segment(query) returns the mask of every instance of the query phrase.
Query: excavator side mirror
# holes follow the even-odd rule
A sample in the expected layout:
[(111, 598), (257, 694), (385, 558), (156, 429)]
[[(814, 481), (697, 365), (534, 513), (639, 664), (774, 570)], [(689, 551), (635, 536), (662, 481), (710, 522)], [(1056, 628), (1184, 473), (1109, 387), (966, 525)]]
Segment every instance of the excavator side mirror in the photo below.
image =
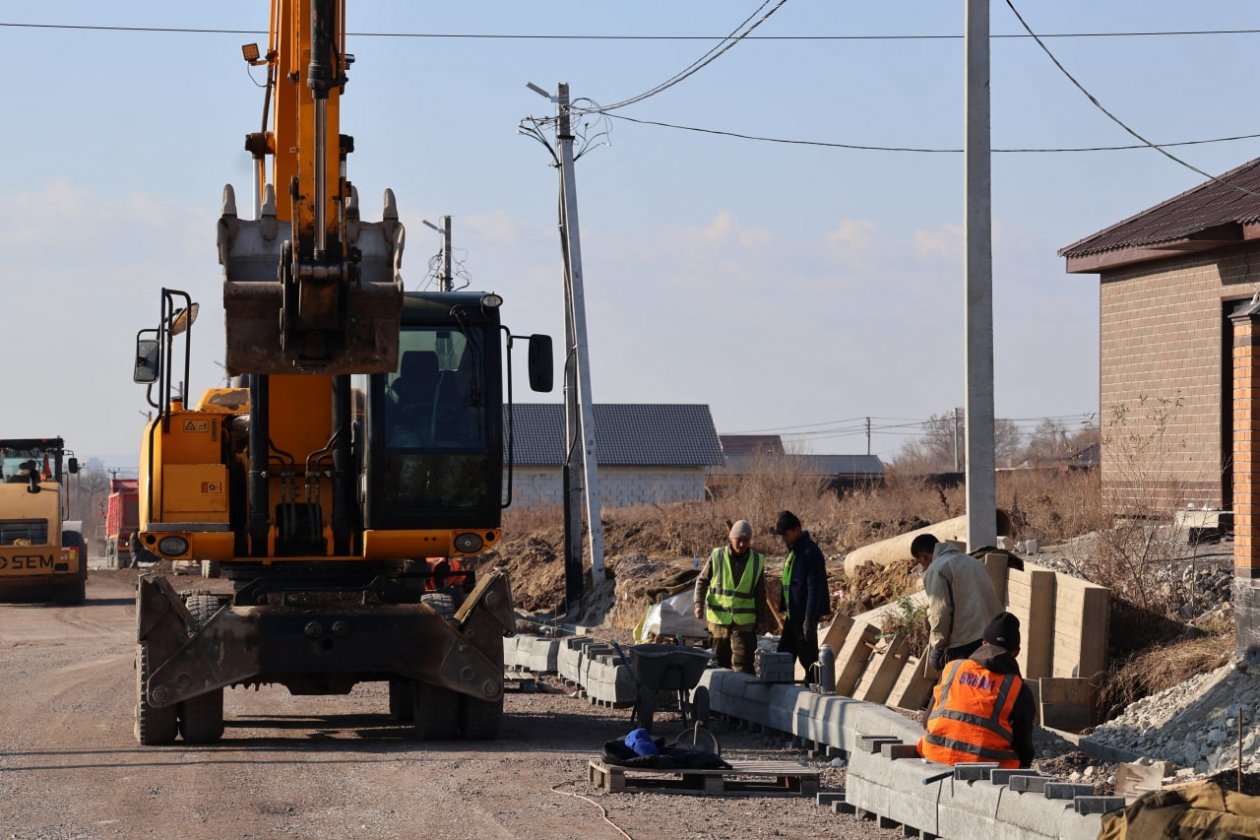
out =
[(72, 475), (79, 473), (79, 463), (77, 457), (70, 457), (67, 462), (67, 471)]
[(159, 374), (159, 342), (154, 339), (137, 338), (135, 364), (133, 379), (134, 383), (149, 384), (157, 381)]
[(529, 337), (528, 358), (528, 368), (530, 385), (531, 389), (537, 392), (550, 392), (553, 387), (553, 355), (552, 340), (549, 335), (534, 334)]

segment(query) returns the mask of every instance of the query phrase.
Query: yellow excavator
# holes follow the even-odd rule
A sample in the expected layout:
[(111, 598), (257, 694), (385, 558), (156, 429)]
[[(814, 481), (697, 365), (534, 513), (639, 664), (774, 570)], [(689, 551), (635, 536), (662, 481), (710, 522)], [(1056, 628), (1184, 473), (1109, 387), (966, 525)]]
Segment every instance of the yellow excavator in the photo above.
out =
[[(280, 684), (294, 694), (346, 694), (360, 682), (389, 682), (389, 712), (422, 739), (495, 739), (503, 712), (503, 637), (515, 631), (512, 598), (505, 572), (493, 568), (464, 576), (465, 587), (434, 586), (427, 557), (468, 558), (496, 548), (502, 511), (511, 501), (511, 362), (514, 337), (500, 322), (501, 297), (491, 292), (404, 292), (400, 272), (404, 235), (393, 194), (386, 190), (382, 220), (364, 221), (345, 164), (354, 140), (340, 133), (338, 106), (353, 58), (345, 49), (345, 8), (341, 0), (273, 0), (267, 52), (247, 44), (245, 61), (267, 69), (262, 130), (245, 138), (255, 163), (252, 220), (238, 216), (234, 190), (226, 186), (218, 229), (230, 387), (209, 389), (194, 404), (187, 395), (191, 337), (199, 306), (186, 292), (163, 288), (157, 325), (137, 334), (134, 380), (146, 384), (155, 415), (144, 431), (140, 456), (138, 546), (158, 559), (215, 563), (232, 592), (182, 594), (162, 574), (145, 574), (138, 583), (136, 735), (141, 744), (217, 741), (224, 734), (224, 687)], [(550, 391), (553, 379), (551, 338), (527, 336), (529, 379), (533, 390)]]

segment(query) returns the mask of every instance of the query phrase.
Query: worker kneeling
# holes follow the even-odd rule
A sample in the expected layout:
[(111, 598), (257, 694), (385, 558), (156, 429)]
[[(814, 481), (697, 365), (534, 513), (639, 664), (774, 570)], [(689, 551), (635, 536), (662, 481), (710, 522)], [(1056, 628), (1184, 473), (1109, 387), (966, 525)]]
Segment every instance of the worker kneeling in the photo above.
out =
[(994, 618), (983, 631), (982, 645), (967, 658), (948, 663), (933, 693), (933, 701), (925, 720), (926, 733), (918, 743), (918, 752), (924, 759), (951, 765), (966, 762), (997, 762), (1001, 768), (1028, 768), (1034, 756), (1033, 733), (1035, 706), (1031, 691), (1023, 682), (1016, 659), (1020, 646), (1020, 623), (1014, 615), (1004, 612)]

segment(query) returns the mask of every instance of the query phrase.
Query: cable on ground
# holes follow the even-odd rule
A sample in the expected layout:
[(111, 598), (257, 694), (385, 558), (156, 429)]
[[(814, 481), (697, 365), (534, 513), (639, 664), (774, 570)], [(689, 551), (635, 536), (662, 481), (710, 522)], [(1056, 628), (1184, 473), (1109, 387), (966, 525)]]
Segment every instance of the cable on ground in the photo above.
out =
[(559, 788), (564, 785), (574, 784), (571, 780), (551, 786), (550, 790), (555, 793), (571, 797), (585, 801), (593, 805), (599, 809), (601, 813), (601, 818), (619, 833), (628, 840), (634, 840), (634, 838), (609, 818), (607, 809), (601, 804), (586, 796), (572, 792), (560, 790)]

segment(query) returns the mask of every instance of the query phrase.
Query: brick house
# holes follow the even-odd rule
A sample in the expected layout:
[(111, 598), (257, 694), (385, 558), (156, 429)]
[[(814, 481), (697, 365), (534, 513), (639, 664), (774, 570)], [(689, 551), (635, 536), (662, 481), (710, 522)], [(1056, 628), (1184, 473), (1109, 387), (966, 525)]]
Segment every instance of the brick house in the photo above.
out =
[[(601, 507), (621, 507), (639, 504), (664, 503), (704, 499), (707, 468), (722, 463), (722, 452), (708, 405), (617, 404), (593, 404)], [(564, 406), (560, 404), (517, 404), (513, 407), (514, 441), (513, 504), (525, 505), (562, 504), (564, 447)]]
[(1100, 465), (1104, 496), (1115, 509), (1165, 511), (1191, 504), (1229, 510), (1235, 503), (1233, 396), (1236, 383), (1232, 355), (1238, 331), (1231, 316), (1260, 289), (1260, 162), (1259, 158), (1061, 249), (1068, 273), (1097, 274), (1100, 280), (1100, 419), (1103, 436)]

